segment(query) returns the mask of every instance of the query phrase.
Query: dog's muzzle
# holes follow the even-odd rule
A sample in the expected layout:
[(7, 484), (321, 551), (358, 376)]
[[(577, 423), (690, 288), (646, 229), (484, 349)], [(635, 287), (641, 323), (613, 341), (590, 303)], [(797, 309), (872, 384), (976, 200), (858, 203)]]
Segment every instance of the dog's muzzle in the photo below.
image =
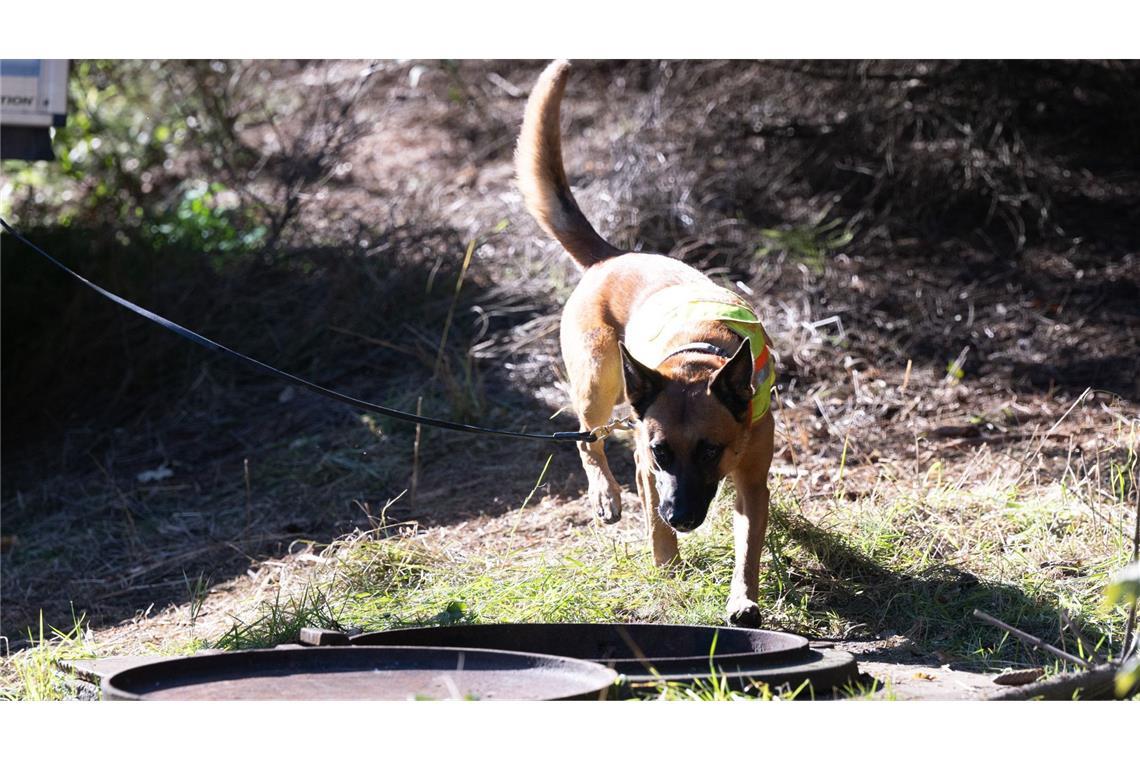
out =
[(698, 527), (703, 521), (703, 516), (699, 518), (688, 516), (676, 517), (672, 518), (663, 516), (666, 522), (675, 530), (679, 532), (689, 532)]
[(659, 497), (658, 513), (667, 524), (678, 532), (689, 532), (700, 526), (706, 518), (710, 504), (716, 493), (718, 483), (707, 484), (701, 481), (680, 479), (658, 472), (654, 475)]

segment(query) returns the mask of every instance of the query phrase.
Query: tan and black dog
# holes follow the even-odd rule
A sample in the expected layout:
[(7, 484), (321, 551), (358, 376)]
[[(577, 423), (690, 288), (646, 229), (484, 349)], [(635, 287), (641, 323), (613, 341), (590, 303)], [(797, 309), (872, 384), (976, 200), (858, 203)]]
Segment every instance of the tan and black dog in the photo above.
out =
[[(721, 480), (730, 475), (737, 491), (734, 519), (735, 563), (727, 607), (727, 619), (733, 625), (758, 626), (760, 621), (757, 599), (759, 564), (769, 513), (767, 478), (772, 456), (774, 426), (768, 400), (774, 374), (766, 336), (751, 307), (692, 267), (663, 255), (623, 252), (603, 240), (583, 215), (571, 193), (561, 158), (560, 106), (570, 68), (566, 61), (556, 61), (544, 69), (529, 99), (516, 153), (516, 172), (527, 208), (546, 232), (558, 240), (585, 272), (567, 303), (561, 321), (561, 344), (573, 401), (583, 431), (605, 424), (624, 395), (635, 415), (637, 487), (649, 528), (655, 562), (662, 566), (678, 558), (677, 533), (691, 531), (702, 523)], [(589, 483), (589, 503), (606, 523), (616, 522), (621, 516), (621, 489), (607, 464), (602, 441), (578, 444)]]

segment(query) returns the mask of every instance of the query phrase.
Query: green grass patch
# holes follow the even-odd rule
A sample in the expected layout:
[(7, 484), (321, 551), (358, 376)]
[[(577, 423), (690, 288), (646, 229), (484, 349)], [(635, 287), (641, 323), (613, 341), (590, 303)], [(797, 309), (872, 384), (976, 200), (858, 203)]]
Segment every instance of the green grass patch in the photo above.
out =
[(37, 701), (66, 699), (74, 697), (76, 693), (75, 685), (64, 673), (60, 666), (60, 660), (94, 657), (94, 653), (83, 632), (83, 622), (81, 618), (75, 619), (71, 627), (66, 629), (46, 628), (41, 614), (38, 635), (34, 636), (29, 631), (29, 639), (35, 642), (34, 646), (6, 658), (3, 681), (0, 685), (0, 699)]
[[(759, 598), (765, 626), (817, 637), (857, 638), (903, 634), (925, 649), (995, 667), (1050, 661), (971, 618), (975, 607), (1052, 641), (1059, 641), (1058, 615), (1063, 608), (1098, 646), (1107, 649), (1120, 639), (1124, 623), (1118, 612), (1102, 605), (1103, 591), (1111, 572), (1126, 562), (1126, 548), (1058, 492), (1012, 500), (1008, 491), (933, 488), (911, 494), (892, 488), (892, 499), (876, 493), (842, 504), (805, 503), (777, 485)], [(233, 647), (279, 643), (313, 620), (346, 628), (377, 630), (403, 626), (509, 622), (663, 622), (685, 624), (721, 624), (733, 565), (730, 492), (724, 494), (708, 525), (682, 540), (682, 565), (671, 570), (654, 567), (645, 540), (618, 540), (601, 528), (589, 526), (556, 545), (520, 548), (514, 540), (514, 514), (498, 521), (502, 536), (490, 536), (483, 549), (453, 547), (426, 534), (388, 529), (334, 543), (324, 553), (335, 562), (295, 600), (277, 600), (257, 620), (236, 627), (219, 645)], [(1073, 553), (1071, 567), (1055, 560)]]

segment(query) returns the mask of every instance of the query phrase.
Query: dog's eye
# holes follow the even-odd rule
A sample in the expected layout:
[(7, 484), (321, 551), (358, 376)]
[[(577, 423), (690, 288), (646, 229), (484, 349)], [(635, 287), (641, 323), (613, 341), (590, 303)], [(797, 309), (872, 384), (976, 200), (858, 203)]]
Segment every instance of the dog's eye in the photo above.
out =
[(695, 451), (695, 458), (698, 463), (708, 465), (716, 464), (719, 460), (724, 450), (725, 446), (710, 443), (705, 441), (702, 441), (697, 444)]
[(653, 443), (650, 448), (654, 458), (658, 466), (663, 469), (667, 469), (671, 465), (673, 456), (671, 448), (665, 441), (661, 440)]

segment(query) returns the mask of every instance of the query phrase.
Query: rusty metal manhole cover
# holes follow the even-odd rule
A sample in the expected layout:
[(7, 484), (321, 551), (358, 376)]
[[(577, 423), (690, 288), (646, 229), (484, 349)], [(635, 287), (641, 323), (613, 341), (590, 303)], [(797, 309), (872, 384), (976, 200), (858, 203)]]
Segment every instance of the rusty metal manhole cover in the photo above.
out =
[(546, 655), (478, 649), (355, 646), (256, 650), (165, 660), (120, 671), (103, 681), (104, 699), (189, 700), (401, 700), (412, 699), (545, 700), (603, 698), (618, 675), (612, 670), (593, 662)]
[(647, 624), (534, 624), (467, 625), (401, 629), (361, 634), (351, 638), (352, 645), (402, 645), (492, 648), (589, 660), (612, 668), (624, 677), (622, 693), (627, 695), (658, 681), (689, 682), (712, 677), (724, 678), (732, 688), (746, 688), (755, 683), (795, 688), (807, 681), (815, 694), (823, 694), (855, 679), (858, 675), (854, 657), (846, 652), (812, 649), (805, 637), (781, 632), (710, 626)]

